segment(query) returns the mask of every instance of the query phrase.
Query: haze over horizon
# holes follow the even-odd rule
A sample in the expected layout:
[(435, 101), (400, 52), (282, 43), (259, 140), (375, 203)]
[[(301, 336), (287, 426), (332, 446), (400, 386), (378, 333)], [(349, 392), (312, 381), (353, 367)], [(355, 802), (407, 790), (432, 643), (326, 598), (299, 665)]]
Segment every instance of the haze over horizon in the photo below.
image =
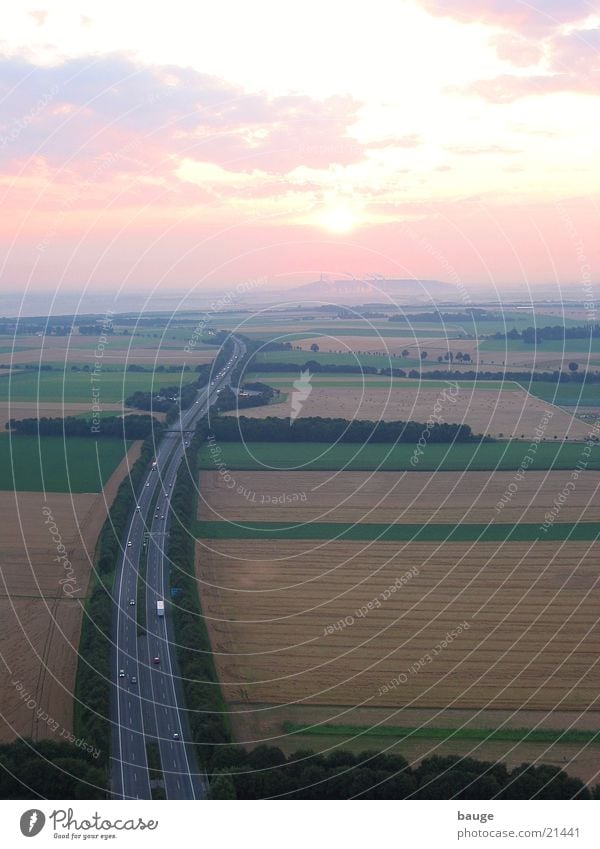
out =
[[(110, 290), (174, 292), (189, 287), (200, 292), (251, 278), (266, 278), (273, 289), (315, 280), (322, 271), (336, 278), (347, 274), (457, 281), (476, 290), (565, 290), (569, 297), (586, 297), (583, 287), (595, 279), (598, 251), (595, 226), (600, 170), (597, 156), (600, 132), (593, 105), (600, 88), (600, 15), (584, 0), (553, 0), (540, 11), (520, 0), (456, 2), (374, 0), (367, 17), (359, 4), (306, 2), (290, 26), (282, 4), (261, 0), (250, 7), (234, 0), (201, 10), (181, 0), (170, 3), (169, 14), (140, 2), (70, 3), (60, 0), (47, 8), (25, 1), (2, 8), (0, 152), (2, 204), (0, 284), (4, 290)], [(229, 49), (224, 52), (214, 32), (227, 33)]]

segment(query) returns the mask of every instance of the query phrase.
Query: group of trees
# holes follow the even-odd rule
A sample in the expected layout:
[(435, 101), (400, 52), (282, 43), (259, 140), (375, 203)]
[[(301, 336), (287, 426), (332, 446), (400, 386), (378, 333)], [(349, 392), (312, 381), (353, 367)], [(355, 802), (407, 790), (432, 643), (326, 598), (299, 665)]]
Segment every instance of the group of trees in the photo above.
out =
[(540, 327), (532, 327), (530, 326), (519, 332), (515, 327), (505, 334), (498, 332), (490, 337), (496, 339), (520, 340), (528, 344), (537, 344), (547, 341), (562, 341), (576, 339), (591, 339), (600, 337), (600, 324), (584, 325), (572, 327), (566, 327), (563, 325), (559, 325)]
[(162, 428), (162, 424), (152, 417), (147, 415), (137, 415), (133, 414), (125, 417), (112, 416), (99, 419), (93, 430), (90, 419), (73, 417), (59, 418), (28, 418), (20, 420), (11, 419), (6, 423), (5, 428), (21, 435), (73, 437), (96, 438), (100, 437), (130, 440), (144, 439), (153, 434), (157, 439)]
[(479, 308), (473, 308), (463, 312), (429, 312), (409, 314), (400, 314), (389, 316), (389, 322), (398, 322), (410, 324), (418, 322), (426, 322), (447, 323), (452, 322), (497, 321), (502, 318), (501, 314), (494, 312), (488, 312)]
[(0, 799), (10, 800), (49, 798), (54, 799), (101, 799), (106, 797), (106, 774), (93, 757), (75, 744), (62, 741), (20, 739), (13, 743), (0, 745)]
[(468, 800), (587, 799), (600, 797), (599, 787), (590, 792), (582, 782), (554, 766), (524, 764), (511, 770), (504, 764), (454, 756), (431, 756), (413, 768), (402, 755), (370, 751), (357, 754), (343, 750), (336, 750), (327, 755), (317, 754), (308, 750), (297, 751), (288, 757), (278, 748), (261, 745), (249, 752), (241, 747), (231, 746), (216, 751), (212, 759), (211, 798), (260, 799), (279, 797), (290, 799), (341, 800), (352, 799), (418, 799), (422, 800), (463, 799)]
[(423, 423), (398, 421), (387, 422), (383, 421), (347, 420), (339, 418), (301, 417), (292, 421), (288, 418), (267, 417), (263, 419), (242, 417), (216, 417), (213, 421), (213, 431), (217, 439), (224, 442), (293, 442), (390, 443), (417, 443), (427, 427), (427, 438), (429, 442), (469, 442), (475, 440), (470, 427), (464, 424), (431, 423), (427, 425)]
[(458, 352), (455, 354), (449, 351), (444, 355), (439, 355), (436, 360), (440, 363), (444, 361), (451, 363), (455, 360), (459, 362), (471, 362), (471, 355), (467, 353)]

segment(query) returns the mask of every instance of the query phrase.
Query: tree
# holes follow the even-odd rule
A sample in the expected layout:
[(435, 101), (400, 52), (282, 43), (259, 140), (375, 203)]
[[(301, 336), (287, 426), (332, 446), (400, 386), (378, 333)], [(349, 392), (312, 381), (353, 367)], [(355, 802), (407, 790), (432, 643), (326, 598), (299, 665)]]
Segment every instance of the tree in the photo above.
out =
[(442, 355), (439, 355), (437, 358), (438, 363), (443, 363), (443, 359)]
[(410, 353), (408, 349), (403, 349), (401, 353), (401, 356), (404, 358), (408, 358), (410, 355)]
[(421, 351), (420, 356), (421, 360), (423, 361), (427, 358), (428, 354), (426, 351)]
[(319, 351), (319, 345), (315, 343), (313, 343), (312, 345), (311, 343), (310, 350), (314, 353), (315, 353)]
[(230, 774), (224, 771), (215, 773), (210, 782), (209, 797), (212, 799), (236, 799), (236, 795), (234, 782)]
[(568, 365), (569, 370), (574, 373), (578, 370), (579, 366), (577, 362), (570, 362)]

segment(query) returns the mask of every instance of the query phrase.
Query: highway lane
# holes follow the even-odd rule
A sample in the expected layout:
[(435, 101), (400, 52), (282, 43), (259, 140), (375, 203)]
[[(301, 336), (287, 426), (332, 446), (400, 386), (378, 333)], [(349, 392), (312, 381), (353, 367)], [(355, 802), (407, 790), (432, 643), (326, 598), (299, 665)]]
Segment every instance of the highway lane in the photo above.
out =
[[(115, 582), (115, 613), (113, 617), (112, 778), (113, 797), (151, 799), (146, 747), (146, 740), (155, 739), (158, 744), (167, 798), (187, 799), (202, 798), (206, 795), (206, 783), (198, 767), (193, 747), (190, 741), (186, 714), (181, 703), (180, 686), (176, 680), (177, 662), (168, 612), (169, 586), (169, 568), (165, 550), (168, 538), (169, 504), (179, 466), (187, 446), (186, 430), (192, 430), (216, 398), (217, 390), (229, 384), (230, 371), (244, 352), (243, 344), (234, 338), (234, 352), (225, 369), (198, 393), (197, 400), (171, 429), (182, 434), (163, 439), (156, 456), (156, 466), (147, 475), (138, 498), (138, 507), (131, 518)], [(144, 540), (147, 544), (146, 577), (146, 634), (137, 634), (137, 585), (141, 559), (146, 554)], [(156, 602), (163, 599), (166, 603), (167, 616), (157, 616)], [(150, 515), (155, 495), (159, 509)]]

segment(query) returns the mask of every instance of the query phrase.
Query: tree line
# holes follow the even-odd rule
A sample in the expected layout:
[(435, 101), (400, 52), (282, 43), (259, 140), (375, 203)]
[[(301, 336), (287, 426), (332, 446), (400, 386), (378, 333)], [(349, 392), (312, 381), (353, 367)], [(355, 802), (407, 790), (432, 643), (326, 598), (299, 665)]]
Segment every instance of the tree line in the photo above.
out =
[(474, 308), (464, 312), (427, 312), (411, 314), (399, 314), (390, 316), (388, 320), (391, 322), (411, 323), (416, 322), (431, 322), (444, 323), (451, 322), (496, 321), (501, 320), (502, 316), (497, 313), (491, 313), (481, 309)]
[(435, 369), (424, 371), (415, 369), (405, 370), (400, 368), (367, 366), (355, 364), (328, 364), (308, 359), (304, 364), (277, 362), (253, 363), (249, 370), (264, 373), (290, 373), (297, 374), (299, 370), (325, 374), (344, 374), (377, 375), (424, 380), (456, 380), (475, 381), (480, 380), (497, 381), (540, 382), (563, 383), (600, 383), (600, 371), (565, 371), (557, 370), (540, 372), (536, 371), (522, 371), (504, 370), (500, 371)]
[(158, 438), (163, 426), (153, 416), (132, 414), (125, 417), (113, 416), (99, 419), (92, 428), (90, 419), (74, 417), (56, 418), (28, 418), (19, 420), (11, 419), (5, 424), (5, 428), (19, 435), (96, 438), (100, 437), (130, 440), (144, 439), (153, 434)]
[(249, 752), (241, 746), (224, 747), (213, 754), (211, 766), (210, 796), (214, 799), (264, 799), (273, 798), (326, 800), (367, 799), (414, 799), (427, 800), (460, 799), (470, 800), (583, 799), (600, 798), (600, 784), (590, 791), (579, 779), (571, 776), (556, 766), (523, 764), (511, 770), (503, 763), (485, 761), (452, 755), (427, 757), (416, 766), (411, 766), (402, 755), (367, 751), (357, 754), (339, 748), (326, 755), (302, 749), (286, 757), (279, 748), (261, 745)]
[(12, 743), (0, 745), (0, 799), (101, 799), (106, 797), (106, 771), (94, 760), (93, 756), (74, 744), (63, 741), (21, 739)]
[(478, 441), (479, 437), (473, 435), (470, 426), (465, 424), (425, 423), (394, 421), (347, 420), (340, 418), (300, 417), (292, 421), (289, 417), (279, 418), (270, 416), (263, 419), (241, 417), (215, 417), (212, 423), (215, 437), (222, 442), (296, 442), (385, 443), (418, 443), (427, 427), (429, 442), (445, 443)]
[(498, 332), (492, 335), (491, 338), (497, 339), (520, 340), (528, 344), (535, 344), (553, 340), (563, 341), (574, 339), (592, 339), (600, 337), (600, 324), (585, 325), (570, 327), (559, 325), (540, 327), (534, 327), (530, 326), (519, 332), (515, 327), (505, 334)]

